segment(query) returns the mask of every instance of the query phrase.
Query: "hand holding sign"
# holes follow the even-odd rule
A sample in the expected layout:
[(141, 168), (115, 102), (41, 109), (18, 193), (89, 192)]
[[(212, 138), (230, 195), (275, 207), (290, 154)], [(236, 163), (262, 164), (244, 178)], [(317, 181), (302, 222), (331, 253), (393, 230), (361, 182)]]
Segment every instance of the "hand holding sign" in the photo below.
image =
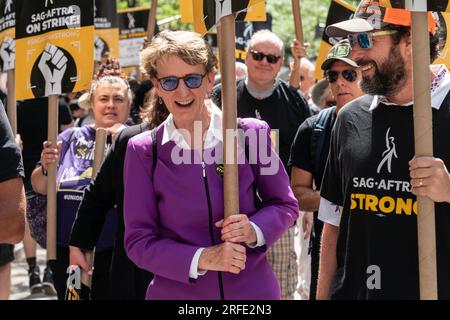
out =
[(2, 72), (9, 70), (14, 69), (15, 53), (15, 43), (14, 39), (9, 37), (5, 37), (4, 40), (1, 45), (0, 50), (0, 56), (3, 61), (2, 68)]
[(55, 46), (50, 44), (47, 44), (38, 64), (39, 69), (43, 75), (45, 80), (45, 96), (51, 95), (60, 94), (62, 93), (61, 86), (62, 79), (66, 70), (68, 58), (64, 54), (62, 50)]

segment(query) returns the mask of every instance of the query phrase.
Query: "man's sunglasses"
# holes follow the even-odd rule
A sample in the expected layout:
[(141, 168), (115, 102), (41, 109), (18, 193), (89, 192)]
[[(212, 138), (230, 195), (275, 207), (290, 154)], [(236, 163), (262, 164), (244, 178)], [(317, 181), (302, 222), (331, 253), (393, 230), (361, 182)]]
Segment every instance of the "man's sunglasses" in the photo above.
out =
[(359, 46), (363, 49), (369, 49), (373, 46), (372, 38), (378, 36), (391, 35), (397, 32), (396, 30), (381, 30), (383, 31), (367, 32), (357, 33), (353, 34), (349, 34), (347, 37), (351, 46), (352, 47), (354, 47), (357, 42)]
[(278, 62), (281, 57), (282, 56), (278, 56), (271, 54), (265, 54), (254, 50), (250, 50), (250, 54), (251, 54), (253, 59), (257, 61), (262, 61), (265, 57), (267, 61), (267, 62), (271, 64), (275, 64)]
[(170, 76), (158, 79), (157, 80), (165, 91), (172, 91), (176, 89), (177, 89), (180, 80), (183, 80), (187, 88), (191, 89), (195, 89), (200, 87), (202, 84), (203, 79), (206, 75), (206, 73), (204, 74), (189, 74), (183, 77)]
[(352, 69), (346, 69), (339, 73), (339, 72), (331, 70), (327, 70), (325, 73), (326, 79), (327, 79), (329, 83), (333, 83), (337, 81), (340, 73), (346, 81), (350, 82), (354, 82), (357, 78), (358, 76), (356, 71)]

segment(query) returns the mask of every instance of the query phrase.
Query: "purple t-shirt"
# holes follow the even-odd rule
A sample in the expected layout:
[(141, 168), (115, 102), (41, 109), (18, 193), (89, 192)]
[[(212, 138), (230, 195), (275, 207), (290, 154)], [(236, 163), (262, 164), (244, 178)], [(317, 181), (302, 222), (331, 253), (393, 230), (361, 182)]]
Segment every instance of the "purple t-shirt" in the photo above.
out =
[[(88, 125), (80, 128), (71, 128), (61, 133), (58, 138), (62, 142), (61, 157), (57, 173), (57, 241), (59, 245), (68, 246), (72, 226), (75, 219), (78, 208), (83, 198), (84, 189), (87, 188), (91, 181), (95, 141), (95, 129)], [(112, 209), (107, 215), (103, 227), (102, 231), (96, 246), (96, 250), (100, 251), (108, 248), (112, 248), (114, 244), (117, 227), (117, 217), (116, 210)], [(110, 140), (106, 149), (110, 147)]]

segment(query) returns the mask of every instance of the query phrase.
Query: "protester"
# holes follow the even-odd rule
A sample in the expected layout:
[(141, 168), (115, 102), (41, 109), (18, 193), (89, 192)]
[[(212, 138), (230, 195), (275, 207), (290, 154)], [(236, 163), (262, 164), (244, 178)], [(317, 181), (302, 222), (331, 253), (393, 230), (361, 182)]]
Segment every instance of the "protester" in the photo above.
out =
[[(220, 110), (206, 98), (212, 90), (216, 60), (209, 46), (199, 34), (183, 31), (162, 31), (142, 53), (142, 65), (171, 114), (153, 133), (146, 132), (130, 139), (126, 154), (124, 173), (125, 246), (129, 257), (140, 267), (154, 273), (154, 278), (147, 291), (146, 299), (215, 299), (280, 299), (280, 287), (265, 255), (265, 251), (293, 224), (298, 214), (298, 208), (289, 185), (288, 178), (276, 154), (271, 147), (267, 124), (253, 119), (241, 119), (240, 127), (245, 131), (261, 130), (263, 140), (248, 146), (253, 151), (267, 152), (270, 164), (262, 166), (260, 157), (252, 157), (255, 163), (250, 165), (246, 159), (239, 167), (239, 202), (241, 211), (223, 220), (223, 179), (221, 173), (220, 151), (222, 147), (222, 116)], [(254, 187), (262, 200), (262, 209), (256, 210)], [(240, 155), (244, 153), (244, 146), (239, 146)], [(187, 160), (180, 163), (178, 155)]]
[[(58, 299), (64, 299), (66, 287), (67, 269), (69, 265), (69, 250), (68, 246), (70, 231), (72, 225), (85, 188), (89, 185), (92, 175), (92, 168), (96, 128), (110, 128), (107, 130), (113, 131), (127, 120), (131, 103), (131, 92), (126, 81), (118, 77), (107, 76), (93, 82), (90, 93), (90, 99), (95, 120), (94, 125), (64, 131), (59, 135), (57, 144), (50, 141), (45, 141), (40, 163), (37, 168), (33, 171), (31, 180), (34, 191), (45, 196), (47, 189), (47, 170), (49, 164), (58, 164), (57, 179), (57, 257), (54, 273), (55, 286), (58, 294)], [(93, 278), (92, 291), (93, 299), (106, 299), (108, 295), (108, 281), (112, 250), (115, 238), (117, 217), (114, 210), (108, 214), (102, 234), (96, 244), (95, 273)]]
[(85, 271), (89, 273), (89, 268), (86, 262), (86, 256), (94, 247), (100, 234), (107, 214), (113, 207), (117, 207), (118, 219), (118, 227), (111, 265), (110, 278), (110, 299), (121, 300), (144, 300), (148, 285), (152, 277), (152, 274), (135, 266), (133, 262), (127, 257), (124, 246), (123, 196), (124, 189), (123, 184), (123, 169), (126, 147), (129, 139), (138, 134), (156, 127), (166, 119), (168, 112), (164, 104), (158, 102), (154, 88), (145, 103), (146, 107), (141, 116), (143, 123), (123, 130), (118, 134), (95, 180), (85, 190), (84, 197), (79, 208), (72, 230), (70, 242), (70, 265), (80, 265)]
[[(433, 115), (434, 157), (414, 157), (412, 58), (410, 21), (406, 12), (395, 15), (396, 19), (390, 21), (391, 13), (384, 2), (363, 0), (357, 10), (354, 18), (328, 27), (327, 32), (330, 36), (347, 36), (352, 46), (351, 58), (362, 68), (361, 88), (367, 95), (353, 101), (339, 112), (330, 143), (330, 152), (322, 184), (319, 217), (326, 223), (324, 227), (317, 298), (348, 299), (419, 299), (419, 275), (416, 195), (426, 196), (435, 201), (437, 270), (439, 299), (450, 299), (449, 246), (450, 177), (446, 168), (450, 163), (448, 147), (450, 112), (450, 74), (444, 65), (430, 67), (430, 73), (422, 76), (430, 79), (431, 102)], [(431, 62), (437, 57), (439, 31), (430, 24), (430, 44)], [(380, 7), (380, 15), (375, 15), (367, 8)], [(330, 202), (341, 206), (341, 212), (330, 206)], [(326, 229), (331, 225), (340, 226), (331, 230)]]
[(3, 210), (0, 210), (0, 243), (6, 243), (15, 244), (22, 240), (24, 231), (25, 207), (25, 202), (22, 178), (24, 175), (23, 166), (19, 147), (16, 143), (11, 130), (3, 105), (0, 103), (0, 158), (2, 165), (0, 171), (0, 206)]
[[(310, 114), (306, 100), (296, 89), (292, 88), (285, 82), (277, 77), (284, 60), (283, 42), (273, 32), (266, 30), (261, 30), (252, 35), (247, 51), (246, 60), (248, 71), (247, 79), (237, 81), (237, 117), (253, 117), (267, 122), (272, 130), (274, 138), (278, 143), (279, 155), (285, 168), (289, 173), (288, 163), (291, 145), (298, 127)], [(293, 299), (298, 279), (296, 254), (294, 244), (295, 225), (293, 225), (268, 252), (268, 257), (281, 286), (283, 299)], [(221, 106), (221, 87), (216, 87), (212, 96), (217, 105)]]
[(2, 164), (0, 171), (0, 270), (0, 300), (4, 300), (9, 298), (11, 279), (11, 267), (10, 263), (14, 260), (14, 246), (12, 245), (21, 241), (24, 235), (25, 213), (25, 194), (22, 179), (24, 176), (24, 171), (19, 147), (16, 143), (2, 103), (0, 103), (0, 160)]
[(309, 250), (311, 254), (311, 281), (309, 298), (315, 301), (319, 264), (320, 242), (323, 224), (317, 218), (320, 200), (320, 187), (329, 149), (331, 132), (337, 113), (349, 102), (363, 95), (358, 85), (361, 78), (361, 74), (356, 63), (349, 58), (351, 48), (348, 40), (342, 40), (331, 48), (326, 59), (321, 66), (332, 93), (336, 98), (336, 106), (323, 110), (317, 115), (309, 118), (299, 127), (291, 149), (291, 162), (292, 168), (291, 185), (299, 204), (300, 210), (305, 212), (302, 225), (305, 239), (310, 237)]
[[(48, 107), (48, 97), (17, 101), (17, 123), (18, 129), (24, 144), (22, 151), (25, 173), (24, 184), (27, 201), (27, 212), (33, 211), (33, 198), (36, 196), (31, 185), (31, 174), (40, 158), (42, 147), (42, 143), (47, 137)], [(55, 295), (56, 293), (53, 282), (53, 275), (50, 266), (47, 265), (43, 273), (42, 281), (41, 282), (40, 269), (36, 260), (37, 245), (36, 241), (32, 238), (28, 221), (27, 219), (23, 242), (24, 252), (28, 267), (29, 289), (32, 294), (43, 292), (49, 295)], [(59, 99), (58, 104), (58, 133), (59, 133), (73, 126), (72, 118), (65, 99)]]

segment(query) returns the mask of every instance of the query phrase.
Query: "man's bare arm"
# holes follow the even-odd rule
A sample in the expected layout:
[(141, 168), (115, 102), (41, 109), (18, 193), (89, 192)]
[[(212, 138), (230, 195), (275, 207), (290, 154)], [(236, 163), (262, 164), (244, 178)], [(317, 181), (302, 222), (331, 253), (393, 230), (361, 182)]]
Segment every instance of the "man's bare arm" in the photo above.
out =
[(14, 178), (0, 183), (0, 243), (10, 243), (14, 244), (19, 242), (23, 239), (24, 233), (26, 204), (25, 195), (22, 178)]
[(305, 170), (293, 166), (291, 173), (291, 186), (295, 196), (298, 201), (300, 210), (307, 212), (314, 212), (319, 210), (320, 198), (319, 191), (313, 190), (313, 178), (311, 173)]

